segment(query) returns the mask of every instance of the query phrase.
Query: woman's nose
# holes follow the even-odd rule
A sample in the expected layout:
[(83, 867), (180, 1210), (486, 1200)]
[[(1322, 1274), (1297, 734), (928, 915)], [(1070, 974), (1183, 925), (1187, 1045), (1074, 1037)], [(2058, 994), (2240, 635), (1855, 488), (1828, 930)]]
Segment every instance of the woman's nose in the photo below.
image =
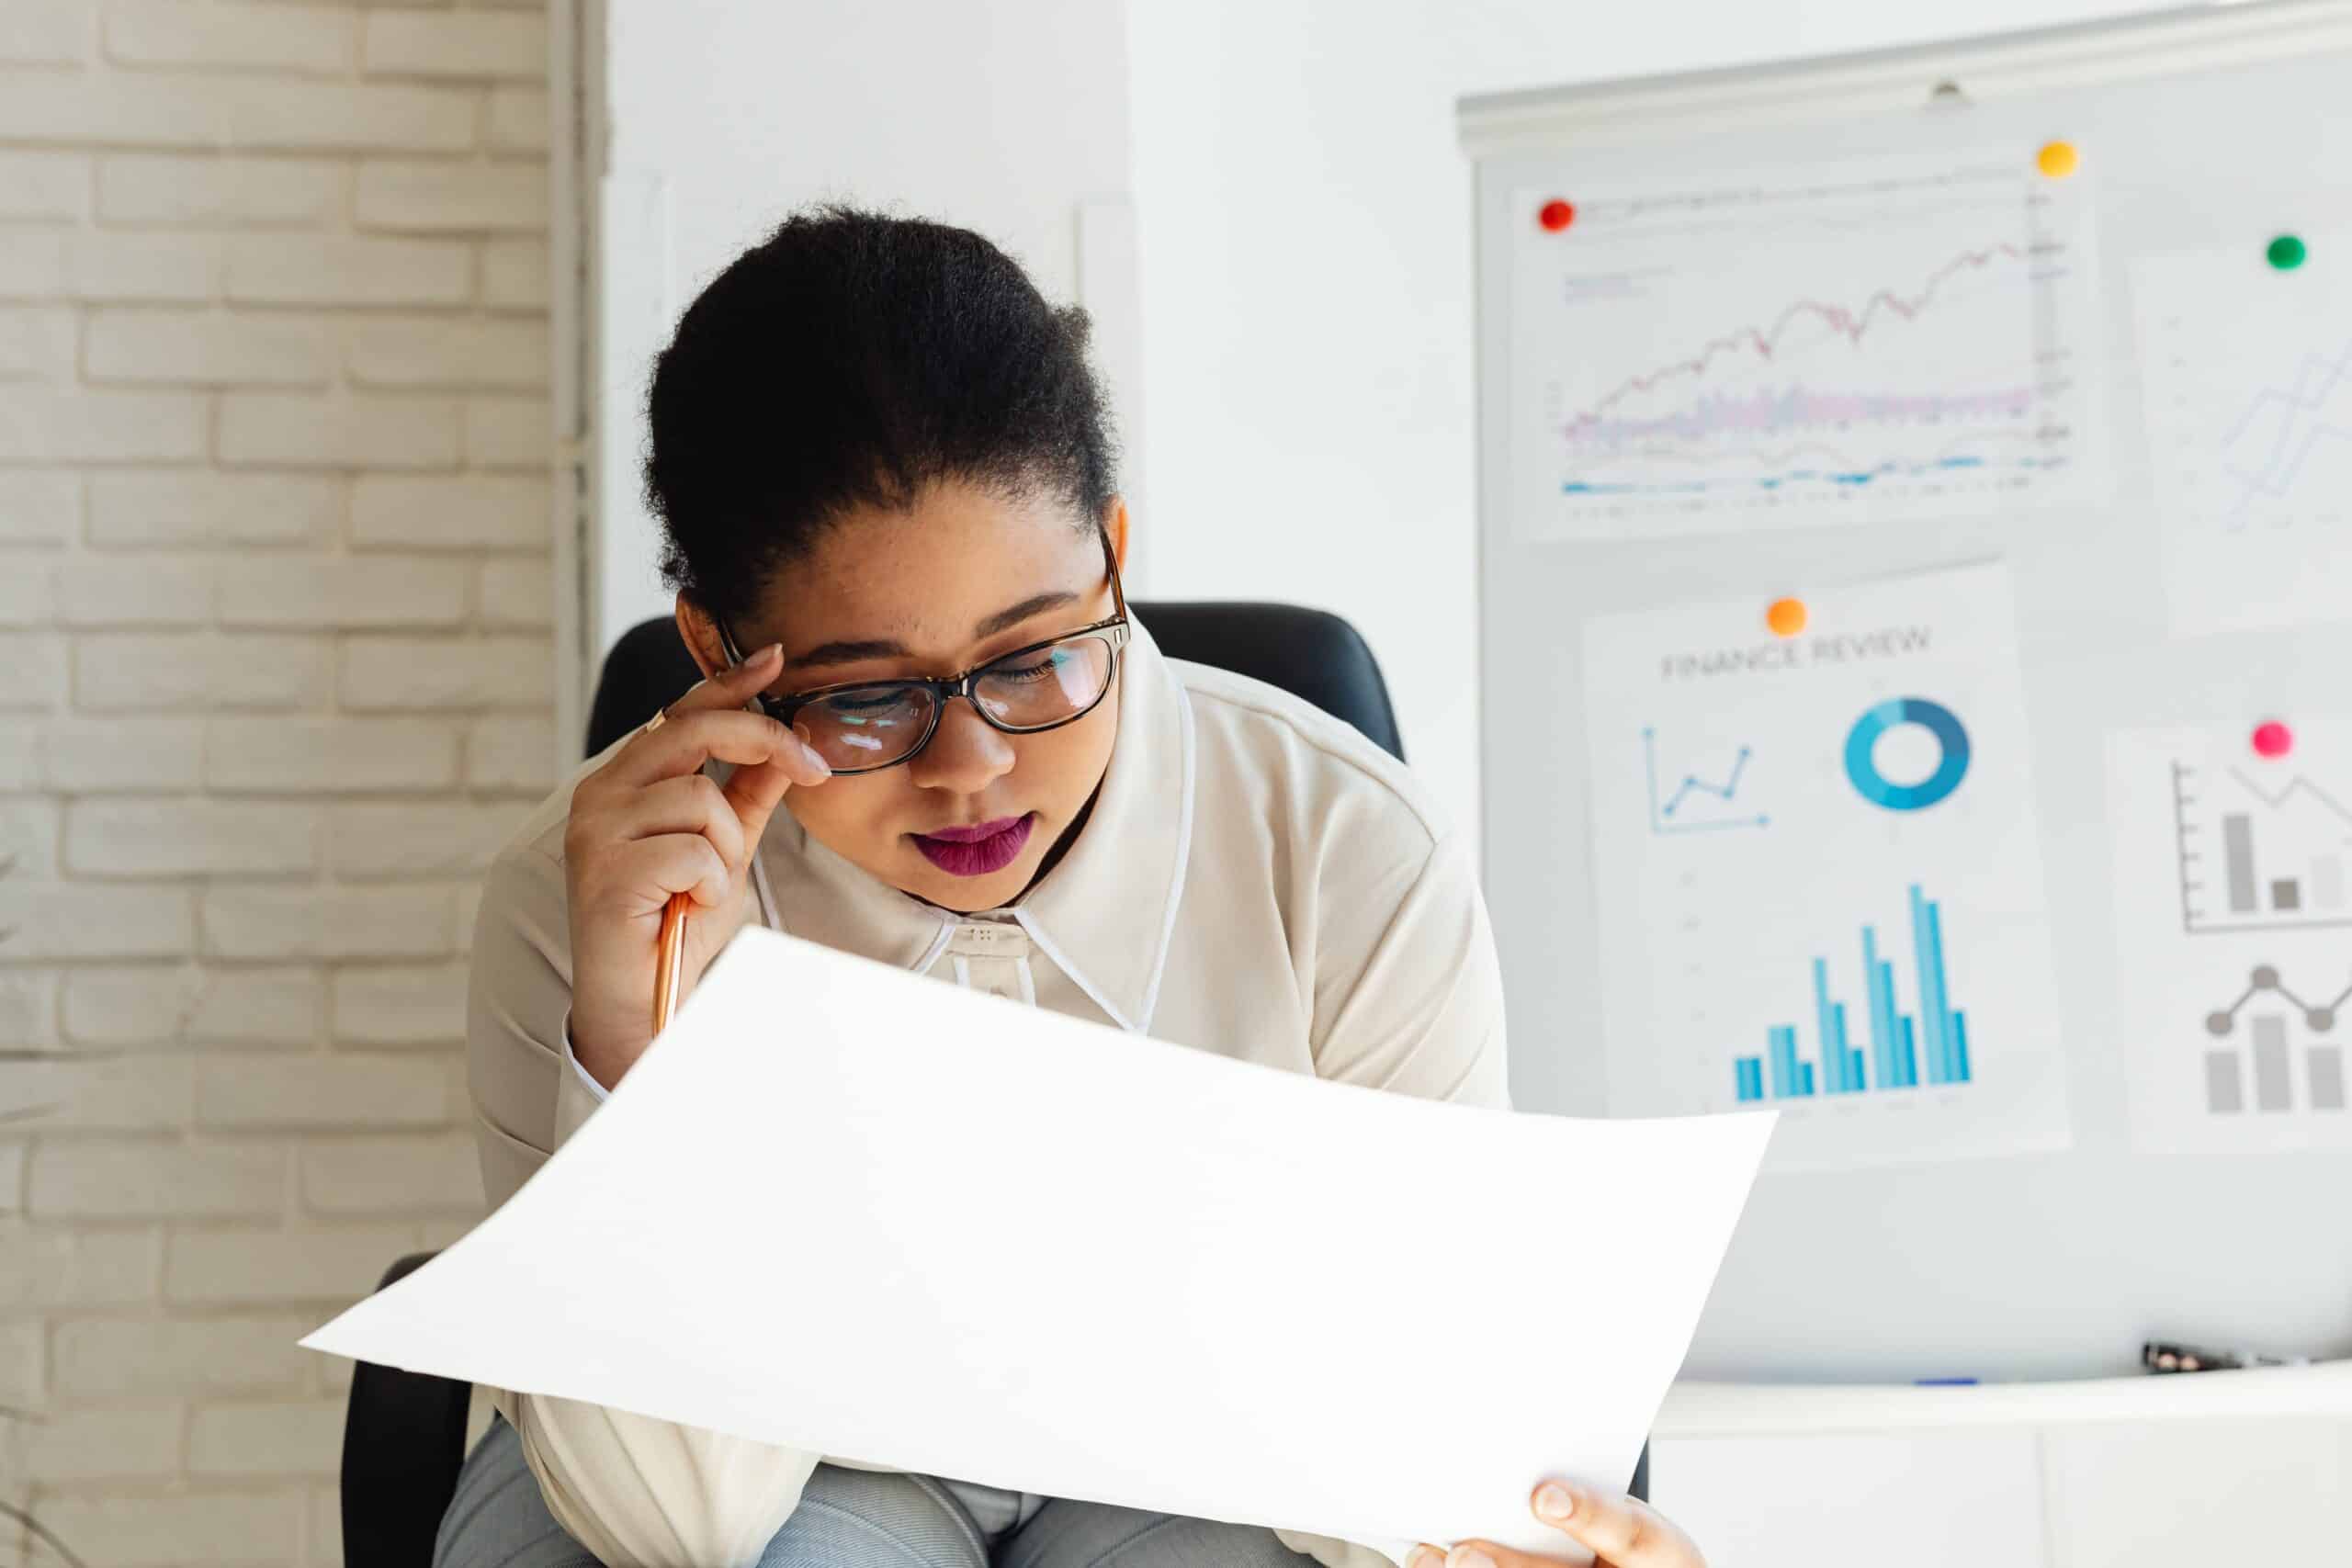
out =
[(1011, 770), (1016, 756), (1010, 738), (990, 727), (975, 712), (967, 699), (950, 701), (928, 746), (908, 763), (919, 786), (974, 794)]

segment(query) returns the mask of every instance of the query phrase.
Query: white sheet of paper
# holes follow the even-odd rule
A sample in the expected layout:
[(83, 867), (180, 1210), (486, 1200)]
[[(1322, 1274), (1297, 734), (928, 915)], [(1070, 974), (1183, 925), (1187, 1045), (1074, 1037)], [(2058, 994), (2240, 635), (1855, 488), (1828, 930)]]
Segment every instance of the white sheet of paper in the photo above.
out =
[(1531, 1486), (1555, 1472), (1621, 1487), (1686, 1347), (1763, 1153), (1773, 1112), (1612, 1122), (1453, 1106), (1341, 1084), (1147, 1040), (753, 929), (738, 937), (610, 1100), (512, 1200), (426, 1267), (311, 1334), (306, 1348), (524, 1392), (561, 1395), (820, 1452), (1025, 1491), (1335, 1536), (1391, 1551), (1476, 1535), (1556, 1555), (1569, 1543), (1528, 1513)]

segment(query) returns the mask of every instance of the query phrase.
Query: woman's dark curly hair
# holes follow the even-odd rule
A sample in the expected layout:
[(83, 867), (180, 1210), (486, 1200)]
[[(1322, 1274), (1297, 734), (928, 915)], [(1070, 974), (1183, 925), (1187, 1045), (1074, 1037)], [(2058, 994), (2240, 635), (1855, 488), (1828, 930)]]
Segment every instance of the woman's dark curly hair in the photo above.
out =
[(649, 398), (650, 442), (644, 470), (647, 502), (664, 528), (663, 573), (673, 587), (723, 617), (747, 617), (773, 572), (807, 552), (821, 531), (854, 508), (904, 509), (943, 479), (982, 485), (1010, 496), (1048, 495), (1069, 504), (1080, 527), (1098, 527), (1116, 492), (1115, 448), (1103, 393), (1088, 362), (1089, 319), (1080, 308), (1051, 306), (1012, 257), (976, 232), (938, 223), (829, 204), (798, 211), (721, 273), (694, 301), (655, 366)]

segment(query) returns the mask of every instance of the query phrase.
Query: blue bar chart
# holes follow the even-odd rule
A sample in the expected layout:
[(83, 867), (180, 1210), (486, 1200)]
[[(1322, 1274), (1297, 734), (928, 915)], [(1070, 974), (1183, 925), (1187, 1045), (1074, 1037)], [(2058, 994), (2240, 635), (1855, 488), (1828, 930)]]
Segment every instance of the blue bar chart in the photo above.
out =
[(1810, 965), (1817, 1063), (1799, 1058), (1795, 1024), (1770, 1025), (1763, 1055), (1735, 1058), (1735, 1090), (1741, 1103), (1844, 1095), (1919, 1088), (1922, 1057), (1928, 1085), (1951, 1087), (1973, 1081), (1965, 1013), (1952, 1004), (1945, 959), (1941, 907), (1915, 884), (1908, 887), (1908, 912), (1917, 976), (1917, 1012), (1899, 1010), (1894, 963), (1882, 955), (1878, 931), (1871, 924), (1860, 927), (1859, 953), (1865, 987), (1869, 1054), (1849, 1037), (1847, 1003), (1833, 995), (1827, 957), (1815, 955)]

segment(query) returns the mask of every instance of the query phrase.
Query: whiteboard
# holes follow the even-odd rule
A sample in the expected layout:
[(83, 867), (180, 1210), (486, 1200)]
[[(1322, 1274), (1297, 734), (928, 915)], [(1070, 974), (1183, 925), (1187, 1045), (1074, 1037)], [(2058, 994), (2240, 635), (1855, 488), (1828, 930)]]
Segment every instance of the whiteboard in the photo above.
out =
[[(2352, 1354), (2352, 1148), (2154, 1146), (2148, 1140), (2146, 1020), (2154, 1016), (2198, 1049), (2177, 968), (2119, 955), (2143, 885), (2171, 919), (2175, 866), (2116, 850), (2200, 805), (2146, 794), (2123, 807), (2110, 781), (2164, 764), (2165, 745), (2209, 747), (2190, 761), (2219, 777), (2257, 719), (2282, 715), (2323, 742), (2352, 731), (2352, 620), (2332, 618), (2352, 588), (2323, 572), (2251, 576), (2222, 596), (2199, 592), (2230, 564), (2197, 558), (2182, 523), (2182, 436), (2165, 414), (2243, 394), (2198, 358), (2263, 309), (2236, 292), (2269, 236), (2293, 230), (2352, 275), (2352, 6), (2304, 2), (2173, 13), (2041, 33), (1737, 71), (1464, 99), (1461, 133), (1476, 163), (1479, 302), (1482, 794), (1486, 886), (1509, 992), (1516, 1102), (1558, 1112), (1623, 1111), (1607, 1066), (1611, 970), (1593, 847), (1597, 759), (1589, 736), (1586, 630), (1604, 619), (1697, 605), (1826, 594), (1905, 574), (1999, 561), (2012, 603), (2065, 1106), (2064, 1147), (1818, 1170), (1770, 1170), (1758, 1185), (1684, 1371), (1691, 1378), (1805, 1381), (2067, 1378), (2131, 1371), (2143, 1337), (2167, 1337), (2320, 1355)], [(1700, 508), (1652, 526), (1527, 498), (1528, 332), (1513, 316), (1532, 193), (1689, 192), (1818, 175), (1870, 161), (1960, 168), (1994, 149), (2024, 160), (2061, 138), (2082, 158), (2068, 197), (2089, 209), (2076, 249), (2075, 472), (2068, 483), (1786, 524)], [(2317, 927), (2280, 937), (2302, 967), (2335, 961), (2352, 977), (2352, 928)], [(1640, 1202), (1639, 1193), (1563, 1193), (1565, 1235), (1579, 1204)], [(2309, 899), (2316, 891), (2266, 886), (2249, 897)], [(2236, 897), (2214, 861), (2209, 899)], [(1706, 325), (1708, 299), (1690, 294), (1690, 321)]]

